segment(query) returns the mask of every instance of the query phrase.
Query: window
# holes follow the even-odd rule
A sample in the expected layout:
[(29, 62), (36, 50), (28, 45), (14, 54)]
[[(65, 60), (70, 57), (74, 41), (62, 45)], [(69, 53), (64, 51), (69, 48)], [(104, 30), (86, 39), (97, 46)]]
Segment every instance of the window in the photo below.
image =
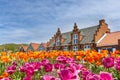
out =
[(60, 37), (57, 37), (56, 40), (56, 46), (60, 46)]
[(60, 47), (56, 47), (56, 50), (60, 50)]
[(54, 50), (52, 49), (54, 48), (50, 48), (50, 51)]
[(68, 49), (67, 45), (65, 48), (64, 46), (64, 51), (67, 51)]
[(85, 51), (90, 49), (90, 45), (84, 45), (84, 49)]
[(74, 34), (73, 37), (73, 44), (78, 44), (78, 34)]
[(116, 48), (115, 49), (113, 46), (112, 51), (115, 52)]
[(78, 46), (73, 46), (73, 50), (75, 53), (78, 49)]

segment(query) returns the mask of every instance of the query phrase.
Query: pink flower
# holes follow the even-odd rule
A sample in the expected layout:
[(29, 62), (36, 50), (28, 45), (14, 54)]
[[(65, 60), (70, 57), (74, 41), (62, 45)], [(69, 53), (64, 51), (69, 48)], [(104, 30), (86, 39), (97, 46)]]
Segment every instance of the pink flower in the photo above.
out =
[(3, 78), (1, 79), (0, 80), (13, 80), (10, 78)]
[(117, 58), (116, 61), (115, 65), (115, 69), (120, 71), (120, 58)]
[(77, 75), (76, 75), (69, 70), (65, 69), (62, 70), (61, 69), (59, 73), (58, 73), (61, 79), (62, 80), (78, 80)]
[(20, 66), (20, 69), (19, 67), (20, 72), (25, 72), (25, 67), (24, 66)]
[(100, 72), (100, 80), (114, 80), (111, 73), (105, 72)]
[(44, 65), (44, 69), (47, 73), (48, 72), (52, 71), (52, 64), (50, 63), (48, 63)]
[(65, 63), (66, 63), (66, 57), (62, 56), (58, 56), (57, 60), (60, 62)]
[(16, 66), (12, 65), (13, 66), (8, 66), (6, 70), (9, 74), (13, 74), (15, 72), (16, 68)]
[(43, 66), (48, 63), (49, 63), (49, 60), (47, 59), (43, 59), (41, 62), (41, 63)]
[(82, 70), (82, 76), (83, 80), (86, 80), (87, 75), (91, 73), (90, 72), (89, 70)]
[(105, 57), (104, 59), (103, 57), (102, 64), (105, 66), (103, 67), (109, 68), (114, 66), (114, 58), (110, 57)]
[(44, 75), (41, 80), (54, 80), (56, 79), (52, 76), (48, 75)]
[(18, 64), (15, 62), (11, 62), (13, 63), (11, 64), (16, 66)]
[(32, 78), (27, 76), (26, 75), (24, 79), (23, 77), (23, 80), (32, 80)]
[(25, 70), (27, 76), (31, 76), (34, 75), (34, 68), (31, 66), (27, 66)]
[(88, 74), (86, 78), (86, 80), (100, 80), (100, 76), (96, 74)]
[(55, 69), (59, 69), (60, 65), (61, 64), (57, 63), (53, 65), (55, 66), (54, 67)]

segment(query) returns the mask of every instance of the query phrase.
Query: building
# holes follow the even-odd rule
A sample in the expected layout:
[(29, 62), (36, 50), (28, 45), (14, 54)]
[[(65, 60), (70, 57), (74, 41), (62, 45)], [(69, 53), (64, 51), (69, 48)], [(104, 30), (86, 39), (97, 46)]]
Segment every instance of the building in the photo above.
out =
[(26, 51), (28, 47), (27, 45), (24, 45), (20, 47), (20, 52), (26, 52)]
[(46, 51), (47, 47), (47, 43), (40, 43), (42, 44), (36, 43), (31, 43), (27, 46), (24, 46), (26, 45), (21, 46), (20, 50), (21, 52), (32, 51)]
[(116, 32), (107, 33), (102, 36), (100, 40), (98, 40), (97, 45), (98, 50), (99, 52), (102, 48), (102, 50), (105, 49), (109, 51), (113, 52), (117, 49), (118, 50), (120, 50), (120, 31), (116, 31)]
[(38, 48), (37, 50), (40, 51), (46, 51), (47, 47), (47, 43), (41, 43)]
[(40, 44), (38, 43), (30, 43), (26, 51), (39, 51), (37, 49), (39, 48)]
[(91, 26), (87, 28), (79, 29), (76, 23), (74, 23), (73, 30), (68, 32), (62, 33), (61, 32), (59, 27), (57, 31), (53, 37), (48, 41), (47, 45), (47, 47), (48, 45), (47, 50), (71, 50), (75, 51), (80, 50), (97, 49), (96, 44), (97, 41), (106, 33), (110, 33), (110, 29), (108, 28), (108, 24), (106, 23), (104, 19), (100, 20), (99, 19), (99, 24), (95, 26)]

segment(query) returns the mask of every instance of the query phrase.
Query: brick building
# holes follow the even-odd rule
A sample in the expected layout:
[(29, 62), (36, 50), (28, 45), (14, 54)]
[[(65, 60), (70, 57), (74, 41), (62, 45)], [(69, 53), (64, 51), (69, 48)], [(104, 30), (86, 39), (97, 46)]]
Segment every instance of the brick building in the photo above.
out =
[(100, 20), (99, 19), (99, 24), (95, 26), (91, 26), (87, 28), (79, 29), (79, 28), (76, 23), (74, 23), (73, 30), (68, 32), (62, 33), (61, 32), (59, 27), (57, 31), (53, 37), (48, 41), (47, 46), (47, 50), (71, 50), (75, 51), (80, 50), (97, 49), (96, 44), (97, 41), (106, 33), (110, 33), (110, 29), (108, 28), (108, 24), (106, 23), (104, 19)]
[(102, 49), (106, 49), (113, 52), (117, 49), (118, 50), (120, 50), (120, 31), (116, 31), (116, 32), (107, 33), (102, 36), (101, 38), (97, 43), (97, 45), (98, 51)]

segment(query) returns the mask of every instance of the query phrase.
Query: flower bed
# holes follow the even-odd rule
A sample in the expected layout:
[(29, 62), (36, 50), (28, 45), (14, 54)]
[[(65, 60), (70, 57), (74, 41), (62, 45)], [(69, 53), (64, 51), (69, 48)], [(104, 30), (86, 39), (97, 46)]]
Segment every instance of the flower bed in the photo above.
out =
[(110, 56), (108, 56), (108, 51), (104, 50), (99, 53), (95, 51), (91, 51), (89, 50), (87, 51), (78, 51), (75, 53), (71, 51), (61, 51), (43, 52), (21, 52), (11, 53), (1, 52), (0, 63), (0, 80), (120, 80), (120, 55), (119, 51), (116, 50), (113, 54), (111, 51)]

